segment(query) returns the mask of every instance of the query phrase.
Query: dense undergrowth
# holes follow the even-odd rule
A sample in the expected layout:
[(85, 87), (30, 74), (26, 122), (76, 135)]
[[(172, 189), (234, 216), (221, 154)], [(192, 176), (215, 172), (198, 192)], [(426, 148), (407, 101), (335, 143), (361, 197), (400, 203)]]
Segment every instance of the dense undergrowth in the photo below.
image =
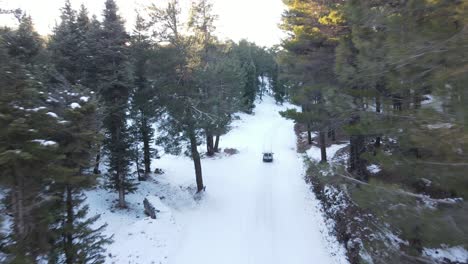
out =
[[(350, 263), (434, 263), (436, 259), (428, 256), (427, 249), (439, 248), (468, 247), (468, 228), (464, 223), (468, 222), (468, 206), (463, 192), (455, 192), (451, 190), (450, 179), (442, 179), (438, 182), (427, 179), (413, 179), (411, 174), (386, 170), (383, 166), (379, 171), (369, 172), (369, 182), (364, 182), (356, 179), (346, 171), (349, 147), (342, 149), (326, 164), (306, 158), (307, 168), (306, 181), (311, 184), (312, 189), (317, 197), (322, 203), (324, 211), (327, 217), (335, 221), (334, 232), (338, 239), (345, 246)], [(464, 263), (442, 258), (436, 260), (440, 263)], [(299, 137), (298, 145), (303, 152), (308, 148)], [(419, 181), (425, 183), (424, 187), (414, 183)], [(463, 195), (455, 198), (454, 194)], [(296, 132), (301, 131), (296, 126)]]

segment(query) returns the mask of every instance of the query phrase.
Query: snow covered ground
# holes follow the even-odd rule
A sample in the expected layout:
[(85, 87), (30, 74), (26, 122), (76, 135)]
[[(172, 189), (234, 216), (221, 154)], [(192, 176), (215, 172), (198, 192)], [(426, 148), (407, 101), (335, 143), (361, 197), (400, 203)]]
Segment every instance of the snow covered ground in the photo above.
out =
[(443, 263), (447, 259), (453, 262), (462, 263), (468, 263), (468, 251), (464, 248), (462, 246), (454, 247), (450, 247), (444, 246), (443, 248), (435, 249), (426, 249), (428, 248), (423, 249), (423, 255), (435, 260), (439, 263)]
[[(221, 139), (221, 148), (237, 148), (240, 154), (203, 159), (202, 163), (206, 192), (199, 202), (194, 201), (190, 187), (195, 182), (192, 162), (189, 158), (164, 155), (153, 165), (164, 170), (165, 174), (141, 184), (137, 193), (128, 195), (129, 210), (110, 210), (116, 195), (99, 189), (87, 193), (92, 214), (101, 213), (100, 223), (108, 223), (106, 233), (114, 236), (114, 243), (108, 247), (109, 257), (107, 263), (117, 263), (220, 264), (258, 264), (347, 263), (344, 250), (328, 232), (320, 205), (303, 179), (304, 170), (302, 157), (296, 153), (296, 139), (292, 121), (283, 119), (278, 112), (287, 108), (275, 104), (272, 98), (267, 98), (255, 108), (255, 115), (240, 114), (240, 120), (233, 122), (234, 129)], [(155, 221), (143, 215), (143, 198), (148, 195), (157, 195), (166, 206)], [(274, 163), (262, 163), (262, 152), (271, 149), (274, 153)]]
[[(345, 143), (341, 144), (334, 144), (329, 147), (327, 147), (327, 159), (333, 159), (333, 158), (338, 151), (349, 145), (349, 143)], [(306, 152), (307, 156), (311, 159), (315, 161), (320, 161), (321, 159), (321, 155), (320, 148), (313, 146), (308, 150)]]

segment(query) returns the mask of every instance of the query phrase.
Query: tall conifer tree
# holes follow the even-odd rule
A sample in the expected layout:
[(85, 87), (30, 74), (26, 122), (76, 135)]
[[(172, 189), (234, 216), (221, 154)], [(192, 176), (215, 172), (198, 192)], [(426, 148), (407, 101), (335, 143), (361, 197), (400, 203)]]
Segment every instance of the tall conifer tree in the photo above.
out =
[(98, 78), (99, 88), (99, 92), (103, 105), (103, 124), (105, 131), (105, 135), (104, 145), (109, 161), (109, 167), (108, 174), (110, 181), (110, 186), (118, 192), (119, 196), (119, 207), (126, 208), (125, 194), (134, 190), (134, 184), (129, 176), (130, 156), (130, 149), (131, 141), (128, 133), (127, 116), (131, 87), (131, 74), (129, 52), (129, 37), (125, 30), (124, 21), (118, 13), (118, 9), (114, 0), (106, 0), (103, 14), (104, 18), (102, 24), (101, 38), (99, 44), (98, 57), (99, 65), (97, 65), (99, 74)]

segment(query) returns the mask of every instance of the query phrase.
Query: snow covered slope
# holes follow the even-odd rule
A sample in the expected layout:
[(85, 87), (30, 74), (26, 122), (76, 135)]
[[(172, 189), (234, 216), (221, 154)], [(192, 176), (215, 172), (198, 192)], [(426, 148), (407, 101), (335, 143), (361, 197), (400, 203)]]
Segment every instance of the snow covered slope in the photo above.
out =
[[(193, 202), (186, 187), (194, 183), (194, 174), (191, 159), (166, 155), (162, 159), (154, 161), (167, 172), (162, 176), (157, 176), (155, 181), (142, 184), (140, 193), (129, 195), (130, 207), (128, 211), (106, 212), (100, 221), (109, 223), (106, 233), (114, 235), (114, 244), (109, 247), (108, 263), (112, 263), (229, 264), (274, 264), (347, 263), (344, 254), (344, 249), (338, 245), (333, 237), (329, 236), (325, 221), (320, 212), (320, 205), (303, 180), (304, 170), (302, 158), (296, 153), (296, 140), (293, 128), (293, 122), (282, 118), (278, 112), (287, 108), (276, 105), (271, 97), (266, 99), (255, 108), (255, 115), (240, 114), (241, 119), (233, 124), (235, 128), (227, 135), (222, 137), (221, 148), (237, 148), (241, 153), (227, 157), (207, 159), (202, 160), (206, 192), (202, 200), (197, 203)], [(162, 202), (166, 204), (171, 211), (164, 210), (159, 219), (153, 220), (143, 215), (141, 202), (147, 194), (163, 196)], [(88, 194), (92, 213), (104, 213), (116, 195), (97, 190)], [(262, 163), (262, 154), (265, 147), (273, 149), (275, 159), (273, 163)], [(102, 199), (107, 196), (108, 202)]]

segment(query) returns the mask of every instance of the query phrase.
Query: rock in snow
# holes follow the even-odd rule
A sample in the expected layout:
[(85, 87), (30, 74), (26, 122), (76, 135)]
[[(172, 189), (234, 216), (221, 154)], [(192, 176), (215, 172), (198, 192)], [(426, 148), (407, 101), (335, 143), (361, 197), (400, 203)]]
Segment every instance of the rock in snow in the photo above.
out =
[(153, 205), (149, 202), (147, 198), (145, 198), (143, 202), (145, 214), (146, 214), (153, 219), (156, 219), (157, 217), (156, 213), (158, 212)]
[(157, 214), (161, 212), (167, 212), (170, 210), (169, 209), (166, 205), (162, 203), (160, 198), (156, 196), (152, 195), (148, 195), (150, 196), (146, 196), (145, 200), (143, 200), (143, 205), (145, 209), (145, 214), (146, 214), (153, 219), (157, 219)]

